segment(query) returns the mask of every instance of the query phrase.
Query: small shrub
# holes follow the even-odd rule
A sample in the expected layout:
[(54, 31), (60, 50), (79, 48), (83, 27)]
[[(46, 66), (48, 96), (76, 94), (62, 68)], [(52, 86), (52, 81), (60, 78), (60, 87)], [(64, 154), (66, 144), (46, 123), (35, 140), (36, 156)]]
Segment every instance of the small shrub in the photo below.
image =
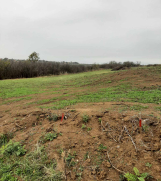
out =
[(148, 173), (144, 173), (140, 174), (138, 169), (135, 167), (133, 168), (135, 175), (130, 173), (129, 172), (124, 175), (125, 178), (129, 181), (139, 181), (137, 180), (142, 181), (146, 181), (144, 180), (150, 176)]
[(56, 138), (57, 138), (57, 134), (55, 133), (47, 133), (45, 136), (46, 141), (51, 141)]
[(91, 131), (92, 129), (93, 128), (87, 127), (87, 131)]
[(82, 117), (82, 121), (85, 123), (87, 123), (89, 120), (90, 119), (88, 115), (83, 115)]
[(46, 143), (48, 141), (52, 141), (52, 140), (57, 138), (57, 133), (50, 133), (52, 132), (48, 133), (40, 137), (39, 142), (42, 143)]
[(85, 129), (86, 127), (86, 125), (82, 124), (82, 127), (80, 128)]
[(100, 146), (98, 148), (99, 151), (104, 151), (102, 150), (107, 149), (107, 147), (105, 146), (102, 145), (104, 144), (100, 144)]
[(50, 120), (48, 121), (57, 121), (58, 120), (58, 116), (55, 114), (51, 114), (48, 119)]
[(24, 149), (25, 146), (20, 146), (22, 145), (18, 142), (13, 142), (11, 141), (5, 145), (2, 146), (2, 148), (0, 148), (0, 153), (3, 155), (7, 155), (5, 156), (15, 154), (16, 156), (20, 156), (25, 155), (25, 154), (27, 150)]
[(71, 160), (75, 158), (75, 156), (70, 154), (67, 155), (69, 156), (65, 159), (68, 166), (74, 166), (75, 164), (75, 162)]
[(150, 168), (152, 167), (152, 164), (151, 164), (147, 162), (145, 165), (146, 166)]
[(102, 119), (100, 118), (99, 117), (98, 122), (101, 124)]

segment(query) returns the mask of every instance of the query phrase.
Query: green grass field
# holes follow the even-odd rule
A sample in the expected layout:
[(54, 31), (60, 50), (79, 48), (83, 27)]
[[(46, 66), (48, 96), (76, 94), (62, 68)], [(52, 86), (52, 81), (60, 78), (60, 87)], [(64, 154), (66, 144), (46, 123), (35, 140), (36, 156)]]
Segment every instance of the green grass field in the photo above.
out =
[[(30, 105), (34, 104), (39, 107), (44, 108), (57, 109), (61, 109), (67, 106), (72, 105), (79, 103), (94, 102), (101, 102), (118, 101), (129, 102), (150, 103), (161, 104), (161, 89), (157, 87), (151, 87), (146, 90), (141, 90), (136, 80), (131, 80), (130, 77), (127, 77), (118, 81), (115, 77), (116, 77), (116, 73), (109, 70), (101, 70), (99, 71), (95, 71), (83, 73), (67, 75), (52, 76), (26, 79), (4, 80), (0, 81), (0, 96), (1, 100), (0, 105), (5, 104), (22, 101), (30, 101), (25, 104)], [(151, 67), (151, 73), (148, 73), (151, 75), (152, 73), (160, 76), (157, 70), (155, 73)], [(35, 97), (37, 99), (35, 102)]]

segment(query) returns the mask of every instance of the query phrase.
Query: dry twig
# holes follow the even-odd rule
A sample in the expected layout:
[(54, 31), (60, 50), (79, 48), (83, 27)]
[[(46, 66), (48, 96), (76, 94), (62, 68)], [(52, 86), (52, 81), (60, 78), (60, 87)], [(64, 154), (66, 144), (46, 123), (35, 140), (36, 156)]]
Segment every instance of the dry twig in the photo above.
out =
[(73, 122), (74, 120), (80, 113), (77, 113), (79, 114), (76, 114), (72, 120)]
[(137, 153), (137, 149), (132, 137), (131, 136), (129, 133), (127, 128), (126, 127), (125, 125), (124, 128), (124, 129), (131, 139), (132, 142), (135, 148), (135, 149)]
[(109, 162), (114, 169), (121, 173), (125, 174), (125, 172), (120, 170), (113, 165), (110, 159), (108, 151), (107, 150), (107, 154)]

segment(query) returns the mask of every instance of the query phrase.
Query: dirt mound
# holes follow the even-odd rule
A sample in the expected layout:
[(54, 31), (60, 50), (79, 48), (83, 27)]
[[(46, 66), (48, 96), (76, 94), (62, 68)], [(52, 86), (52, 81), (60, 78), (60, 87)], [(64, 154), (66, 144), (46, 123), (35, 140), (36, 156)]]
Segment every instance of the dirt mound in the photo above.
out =
[[(119, 180), (120, 175), (128, 172), (133, 173), (133, 167), (137, 167), (141, 173), (148, 172), (153, 178), (148, 180), (154, 180), (161, 179), (161, 126), (160, 119), (154, 115), (150, 116), (147, 114), (141, 114), (131, 111), (122, 113), (118, 113), (118, 111), (98, 110), (98, 106), (105, 106), (102, 104), (96, 104), (95, 107), (69, 109), (56, 111), (49, 111), (37, 110), (25, 112), (21, 112), (10, 117), (1, 117), (0, 133), (6, 133), (12, 132), (14, 136), (13, 140), (18, 141), (26, 145), (27, 150), (31, 150), (37, 142), (45, 146), (50, 159), (57, 159), (57, 169), (63, 172), (65, 180), (82, 180), (86, 181), (101, 180)], [(49, 140), (42, 142), (42, 138), (48, 133), (53, 133), (57, 134), (57, 137), (51, 141)], [(142, 123), (142, 127), (139, 127), (139, 121), (141, 117)], [(61, 122), (62, 114), (64, 112), (64, 118)]]

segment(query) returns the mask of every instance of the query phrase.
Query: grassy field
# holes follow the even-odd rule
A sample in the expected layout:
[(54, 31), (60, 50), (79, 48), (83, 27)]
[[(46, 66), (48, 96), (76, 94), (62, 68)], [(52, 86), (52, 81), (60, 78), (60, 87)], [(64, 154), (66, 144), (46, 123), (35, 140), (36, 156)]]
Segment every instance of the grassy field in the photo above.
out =
[[(114, 102), (120, 112), (129, 111), (129, 115), (140, 114), (141, 111), (148, 110), (148, 116), (160, 121), (161, 107), (161, 66), (156, 67), (147, 67), (135, 68), (128, 70), (113, 72), (109, 70), (102, 70), (76, 74), (43, 77), (24, 79), (4, 80), (0, 81), (0, 131), (4, 133), (0, 135), (0, 181), (30, 180), (59, 181), (64, 180), (64, 175), (57, 169), (57, 164), (65, 165), (65, 175), (67, 170), (75, 174), (75, 180), (86, 180), (86, 173), (88, 166), (86, 162), (87, 159), (94, 168), (100, 169), (103, 162), (107, 157), (103, 150), (107, 150), (108, 144), (118, 146), (115, 139), (109, 138), (102, 131), (102, 122), (109, 119), (111, 125), (114, 124), (112, 128), (114, 133), (119, 135), (121, 131), (120, 128), (115, 129), (115, 121), (121, 121), (121, 124), (128, 124), (130, 130), (136, 137), (138, 133), (134, 131), (129, 122), (122, 123), (125, 115), (114, 112), (117, 117), (110, 117), (110, 114), (106, 115), (106, 111), (99, 117), (97, 114), (92, 117), (93, 113), (89, 112), (90, 116), (84, 113), (77, 118), (74, 123), (73, 119), (80, 113), (69, 106), (79, 106), (80, 103), (87, 103), (88, 108), (95, 103), (105, 103), (109, 102), (111, 111), (116, 108), (111, 104)], [(67, 106), (73, 116), (65, 124), (64, 128), (55, 113), (59, 110), (66, 109)], [(140, 169), (144, 168), (141, 164), (148, 164), (143, 160), (138, 163), (136, 156), (135, 158), (136, 163), (140, 164)], [(143, 133), (146, 138), (149, 134), (147, 131), (149, 127), (143, 129)], [(73, 149), (70, 143), (77, 143), (80, 147)], [(104, 107), (96, 104), (95, 110), (101, 109), (105, 109)], [(57, 159), (51, 159), (50, 157), (54, 152), (54, 156), (59, 155)], [(39, 113), (32, 114), (36, 109), (43, 110)], [(127, 162), (132, 157), (125, 157), (123, 161)], [(87, 145), (83, 146), (83, 141), (87, 138)], [(159, 126), (157, 132), (155, 129), (154, 134), (159, 135)], [(54, 111), (49, 117), (49, 110)], [(86, 147), (84, 151), (80, 151), (82, 147)], [(11, 141), (12, 139), (19, 140), (19, 142)], [(52, 151), (48, 148), (53, 144)], [(154, 115), (155, 111), (157, 114), (156, 118)], [(88, 143), (92, 143), (90, 148)], [(77, 160), (82, 160), (79, 164)], [(111, 173), (111, 178), (115, 174)], [(67, 180), (72, 180), (70, 176)], [(118, 157), (119, 152), (116, 149)], [(122, 151), (119, 156), (122, 157)], [(13, 130), (7, 132), (5, 130)], [(23, 144), (27, 145), (27, 149)], [(26, 109), (28, 112), (24, 113)], [(67, 144), (69, 141), (69, 147)], [(155, 173), (155, 169), (152, 171)]]
[[(145, 80), (144, 84), (147, 83), (144, 90), (142, 86), (140, 86), (143, 82), (139, 82), (139, 78), (132, 81), (128, 76), (120, 80), (116, 79), (117, 73), (113, 72), (109, 70), (101, 70), (97, 71), (76, 74), (70, 75), (66, 75), (43, 77), (27, 79), (4, 80), (0, 81), (0, 97), (1, 99), (0, 104), (8, 104), (14, 102), (18, 102), (24, 100), (29, 100), (25, 105), (30, 105), (35, 104), (43, 108), (57, 109), (61, 109), (67, 106), (72, 105), (79, 103), (90, 102), (99, 102), (120, 101), (129, 102), (150, 103), (161, 104), (161, 88), (157, 86), (151, 86), (146, 79), (146, 77), (142, 77), (144, 82), (144, 78)], [(160, 76), (159, 71), (153, 72), (154, 71), (151, 67), (148, 77), (150, 77), (152, 74), (156, 76)]]

